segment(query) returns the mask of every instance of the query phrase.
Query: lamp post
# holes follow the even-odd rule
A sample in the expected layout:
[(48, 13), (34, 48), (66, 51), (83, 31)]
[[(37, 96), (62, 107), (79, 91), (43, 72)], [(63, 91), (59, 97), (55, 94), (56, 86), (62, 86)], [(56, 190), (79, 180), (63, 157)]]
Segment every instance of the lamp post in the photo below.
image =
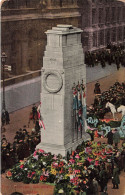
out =
[(6, 52), (2, 52), (1, 58), (1, 62), (3, 75), (3, 98), (2, 109), (4, 112), (6, 108), (5, 103), (5, 78), (4, 75), (5, 77), (4, 72), (4, 67), (6, 62), (7, 56), (5, 53)]

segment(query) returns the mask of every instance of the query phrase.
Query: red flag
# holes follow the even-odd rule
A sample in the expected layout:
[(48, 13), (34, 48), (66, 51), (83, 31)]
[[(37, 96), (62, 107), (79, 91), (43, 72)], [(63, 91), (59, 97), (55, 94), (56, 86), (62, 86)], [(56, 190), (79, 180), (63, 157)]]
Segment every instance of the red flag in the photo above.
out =
[(37, 112), (38, 116), (38, 119), (40, 119), (40, 112)]
[(85, 92), (84, 91), (83, 98), (87, 97), (86, 96)]
[(45, 131), (45, 126), (42, 120), (39, 120), (39, 126), (44, 128)]

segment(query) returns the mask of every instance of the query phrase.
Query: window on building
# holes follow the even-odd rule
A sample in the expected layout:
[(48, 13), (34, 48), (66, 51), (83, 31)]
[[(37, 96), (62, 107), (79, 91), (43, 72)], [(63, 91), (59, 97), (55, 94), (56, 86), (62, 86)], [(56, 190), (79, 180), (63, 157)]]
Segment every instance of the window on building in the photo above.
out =
[(97, 32), (93, 32), (93, 47), (97, 47)]
[(103, 23), (103, 16), (104, 18), (103, 13), (103, 8), (99, 8), (99, 23)]
[(102, 29), (100, 32), (100, 42), (99, 40), (100, 45), (104, 45), (104, 31)]
[(121, 19), (121, 7), (118, 7), (117, 10), (117, 21), (120, 21)]
[(106, 11), (105, 15), (105, 19), (106, 23), (109, 22), (110, 18), (110, 8), (108, 7), (106, 7), (105, 13)]
[(60, 7), (62, 7), (62, 0), (60, 0)]
[(88, 35), (89, 34), (85, 33), (82, 38), (82, 42), (84, 46), (88, 46)]
[(110, 42), (110, 31), (108, 29), (106, 36), (106, 44), (109, 44)]
[(115, 7), (112, 7), (112, 22), (116, 21), (115, 20), (116, 12), (115, 14), (116, 10)]
[(113, 28), (112, 31), (112, 42), (115, 42), (116, 40), (116, 28)]
[(124, 26), (123, 37), (125, 40), (125, 28)]
[(117, 33), (117, 40), (120, 41), (122, 40), (122, 28), (118, 28)]
[(92, 9), (92, 24), (95, 24), (96, 22), (96, 9)]
[(122, 20), (124, 23), (125, 19), (125, 5), (122, 9)]

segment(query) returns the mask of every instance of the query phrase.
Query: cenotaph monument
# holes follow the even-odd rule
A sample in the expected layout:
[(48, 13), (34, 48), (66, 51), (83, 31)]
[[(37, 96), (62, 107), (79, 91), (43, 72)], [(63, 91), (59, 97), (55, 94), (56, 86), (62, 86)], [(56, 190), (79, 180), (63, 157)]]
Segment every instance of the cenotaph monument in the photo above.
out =
[(43, 122), (45, 126), (45, 130), (41, 127), (41, 143), (35, 148), (40, 148), (46, 151), (46, 152), (50, 152), (54, 154), (61, 154), (65, 156), (69, 150), (69, 152), (74, 149), (85, 140), (90, 138), (85, 131), (85, 126), (82, 130), (82, 132), (76, 132), (74, 128), (73, 121), (73, 93), (72, 91), (73, 83), (77, 83), (83, 81), (86, 86), (86, 67), (84, 63), (84, 57), (83, 50), (81, 42), (81, 36), (82, 30), (71, 25), (57, 25), (57, 27), (54, 27), (46, 32), (47, 36), (47, 43), (46, 48), (43, 59), (43, 65), (41, 79), (41, 114)]

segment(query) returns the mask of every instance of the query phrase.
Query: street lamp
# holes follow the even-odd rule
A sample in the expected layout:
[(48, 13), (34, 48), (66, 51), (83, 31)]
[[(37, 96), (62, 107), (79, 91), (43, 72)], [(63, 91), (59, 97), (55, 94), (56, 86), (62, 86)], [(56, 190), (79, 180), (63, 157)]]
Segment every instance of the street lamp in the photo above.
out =
[(2, 51), (1, 60), (2, 67), (3, 75), (3, 100), (2, 109), (4, 112), (6, 108), (5, 105), (5, 78), (4, 75), (5, 77), (4, 72), (4, 67), (6, 62), (7, 56), (4, 51), (3, 53)]

